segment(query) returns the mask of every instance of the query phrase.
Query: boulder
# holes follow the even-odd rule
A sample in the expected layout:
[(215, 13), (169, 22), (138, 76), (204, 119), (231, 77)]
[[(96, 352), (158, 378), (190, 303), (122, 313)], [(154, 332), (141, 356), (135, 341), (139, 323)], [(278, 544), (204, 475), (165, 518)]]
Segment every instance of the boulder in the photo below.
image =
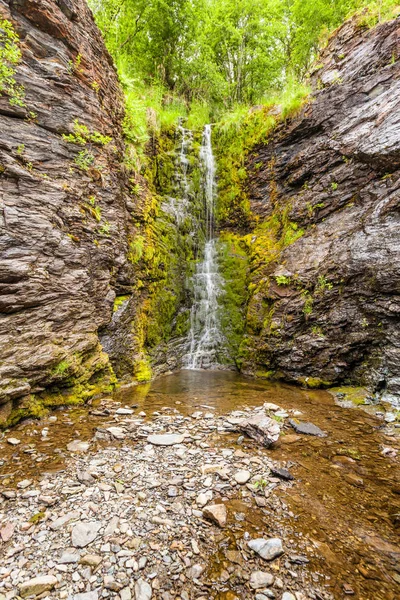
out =
[(245, 433), (260, 444), (266, 447), (269, 447), (279, 439), (280, 429), (278, 422), (264, 414), (256, 414), (242, 420), (237, 426), (240, 431)]

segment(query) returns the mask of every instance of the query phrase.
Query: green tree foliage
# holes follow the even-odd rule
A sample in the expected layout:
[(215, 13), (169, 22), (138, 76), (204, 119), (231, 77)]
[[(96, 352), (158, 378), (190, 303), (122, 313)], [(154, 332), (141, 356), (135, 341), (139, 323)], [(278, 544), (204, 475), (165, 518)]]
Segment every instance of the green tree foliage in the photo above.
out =
[(180, 96), (188, 103), (195, 101), (227, 109), (238, 103), (255, 103), (265, 96), (284, 88), (288, 80), (303, 80), (316, 55), (321, 37), (336, 27), (350, 14), (365, 7), (370, 7), (370, 20), (373, 22), (396, 15), (397, 0), (150, 0), (89, 0), (108, 47), (123, 78), (140, 82), (145, 86), (156, 86), (169, 94)]

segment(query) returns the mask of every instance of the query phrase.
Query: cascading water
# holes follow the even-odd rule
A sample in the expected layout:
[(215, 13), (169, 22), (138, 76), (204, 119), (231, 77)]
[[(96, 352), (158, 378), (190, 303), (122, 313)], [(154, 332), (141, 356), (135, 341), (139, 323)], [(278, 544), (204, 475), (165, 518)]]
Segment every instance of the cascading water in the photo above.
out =
[(219, 273), (218, 268), (216, 241), (214, 237), (214, 206), (216, 194), (216, 169), (211, 140), (211, 125), (206, 125), (203, 132), (202, 142), (200, 152), (200, 160), (202, 171), (202, 189), (204, 196), (205, 217), (204, 222), (205, 246), (203, 260), (197, 264), (196, 271), (193, 277), (193, 288), (194, 298), (191, 310), (191, 324), (189, 336), (190, 348), (184, 359), (184, 367), (188, 369), (201, 369), (217, 367), (219, 363), (218, 356), (226, 344), (220, 328), (218, 298), (222, 291), (222, 279)]

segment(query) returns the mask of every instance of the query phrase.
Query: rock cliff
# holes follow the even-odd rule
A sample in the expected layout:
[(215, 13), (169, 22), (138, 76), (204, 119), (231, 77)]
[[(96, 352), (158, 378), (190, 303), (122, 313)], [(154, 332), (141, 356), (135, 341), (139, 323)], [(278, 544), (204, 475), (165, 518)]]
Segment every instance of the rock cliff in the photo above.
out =
[(130, 265), (126, 259), (130, 224), (130, 200), (127, 193), (126, 175), (122, 167), (123, 151), (121, 128), (124, 106), (115, 71), (85, 0), (0, 0), (0, 29), (2, 42), (13, 50), (14, 61), (8, 64), (14, 72), (0, 95), (0, 412), (4, 421), (18, 404), (22, 414), (35, 413), (35, 394), (46, 388), (89, 382), (99, 372), (110, 372), (108, 358), (99, 343), (97, 330), (110, 321), (116, 290), (133, 280), (129, 273)]
[(313, 386), (352, 382), (367, 383), (376, 390), (396, 394), (400, 393), (400, 343), (399, 328), (400, 306), (400, 238), (399, 234), (400, 182), (400, 67), (399, 56), (400, 22), (399, 18), (368, 31), (358, 26), (355, 20), (345, 23), (334, 35), (320, 58), (311, 79), (314, 90), (310, 100), (297, 117), (282, 123), (275, 129), (268, 144), (259, 145), (252, 153), (249, 162), (248, 194), (253, 212), (263, 221), (279, 213), (296, 226), (300, 236), (272, 260), (251, 263), (253, 285), (248, 306), (247, 351), (243, 369), (251, 372), (268, 369), (279, 377)]

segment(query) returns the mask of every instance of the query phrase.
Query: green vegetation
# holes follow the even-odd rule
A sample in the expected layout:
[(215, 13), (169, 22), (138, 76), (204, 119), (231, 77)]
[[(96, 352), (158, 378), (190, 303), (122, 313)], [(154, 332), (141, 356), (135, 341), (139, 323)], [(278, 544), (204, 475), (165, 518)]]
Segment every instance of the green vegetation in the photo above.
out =
[(0, 19), (0, 94), (6, 94), (9, 98), (10, 105), (14, 106), (25, 107), (25, 92), (23, 86), (17, 84), (15, 77), (16, 69), (17, 65), (21, 62), (22, 56), (19, 46), (19, 36), (15, 31), (11, 22), (5, 19)]
[(93, 166), (95, 159), (94, 155), (89, 151), (87, 150), (81, 150), (77, 155), (74, 160), (74, 163), (82, 170), (87, 172), (91, 166)]
[(112, 138), (104, 135), (97, 131), (91, 132), (87, 126), (81, 123), (76, 119), (73, 125), (73, 134), (63, 134), (62, 136), (65, 141), (79, 145), (86, 145), (89, 141), (96, 145), (102, 146), (106, 145), (111, 142)]

